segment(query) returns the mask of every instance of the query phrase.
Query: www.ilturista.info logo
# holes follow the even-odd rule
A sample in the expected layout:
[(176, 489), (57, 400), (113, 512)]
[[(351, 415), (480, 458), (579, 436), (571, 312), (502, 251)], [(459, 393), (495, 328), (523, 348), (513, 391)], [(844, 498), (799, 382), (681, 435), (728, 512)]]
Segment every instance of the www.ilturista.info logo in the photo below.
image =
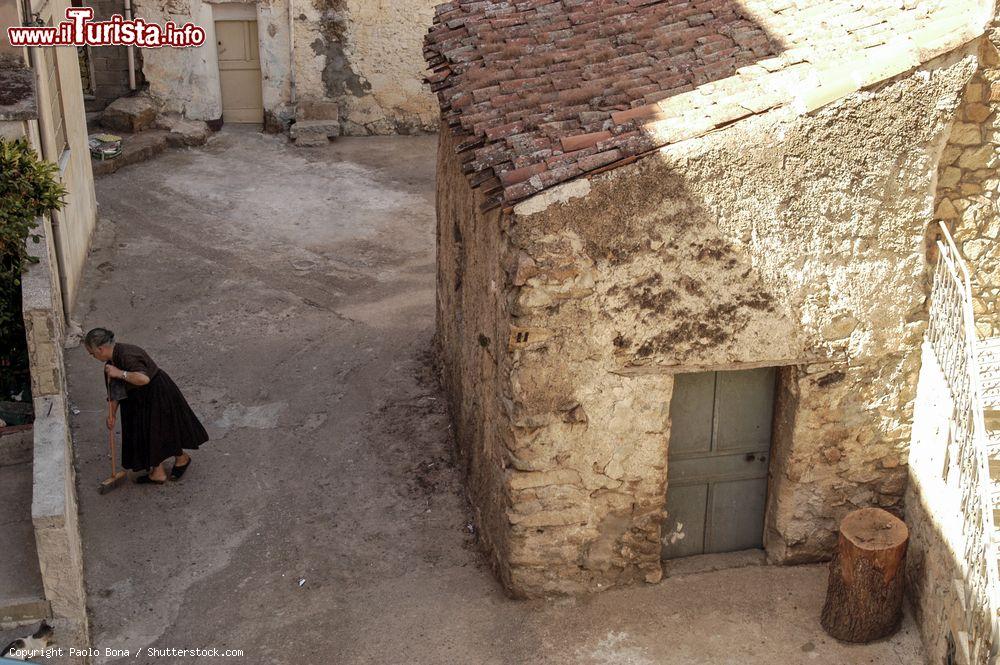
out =
[(206, 30), (189, 22), (179, 26), (171, 21), (163, 25), (147, 22), (140, 18), (126, 20), (120, 15), (114, 15), (107, 21), (92, 21), (94, 11), (89, 7), (71, 7), (66, 9), (66, 19), (56, 26), (38, 27), (7, 27), (8, 39), (12, 46), (136, 46), (144, 48), (174, 47), (181, 48), (203, 45)]

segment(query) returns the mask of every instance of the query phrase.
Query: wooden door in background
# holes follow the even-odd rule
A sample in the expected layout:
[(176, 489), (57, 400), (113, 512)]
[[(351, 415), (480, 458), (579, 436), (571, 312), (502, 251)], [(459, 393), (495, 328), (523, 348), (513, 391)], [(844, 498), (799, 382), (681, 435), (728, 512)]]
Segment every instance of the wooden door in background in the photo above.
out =
[(257, 29), (257, 22), (253, 20), (217, 20), (215, 24), (218, 53), (224, 122), (262, 124), (263, 120), (262, 86)]

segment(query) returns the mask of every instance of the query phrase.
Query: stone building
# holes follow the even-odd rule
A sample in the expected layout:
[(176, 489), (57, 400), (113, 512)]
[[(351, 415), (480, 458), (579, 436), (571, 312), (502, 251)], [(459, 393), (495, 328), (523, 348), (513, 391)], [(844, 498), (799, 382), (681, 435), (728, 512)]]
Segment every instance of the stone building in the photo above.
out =
[[(762, 547), (771, 563), (811, 562), (831, 556), (840, 518), (857, 507), (879, 506), (903, 515), (916, 392), (939, 219), (948, 220), (975, 273), (980, 335), (996, 335), (997, 244), (995, 111), (1000, 89), (991, 24), (994, 6), (986, 1), (721, 0), (605, 3), (588, 0), (532, 0), (518, 4), (458, 1), (440, 5), (426, 43), (430, 82), (439, 99), (437, 343), (481, 539), (503, 584), (518, 597), (599, 590), (636, 581), (657, 582), (665, 558)], [(933, 653), (944, 653), (942, 601), (953, 597), (955, 585), (944, 567), (913, 568), (914, 602)], [(958, 516), (931, 507), (906, 516), (915, 535), (910, 561), (923, 563), (957, 556), (935, 520)]]
[[(128, 48), (123, 46), (91, 46), (80, 48), (82, 85), (88, 111), (100, 111), (117, 98), (128, 94), (133, 90), (142, 87), (142, 57), (143, 49), (135, 48), (131, 49), (131, 62)], [(94, 8), (94, 20), (107, 21), (115, 14), (127, 17), (129, 13), (123, 0), (94, 0), (84, 3), (80, 0), (74, 0), (73, 6), (88, 6)], [(133, 74), (130, 78), (130, 67)]]
[(348, 134), (388, 134), (435, 130), (438, 117), (433, 97), (423, 85), (422, 37), (431, 19), (435, 0), (324, 0), (316, 3), (297, 0), (261, 0), (257, 2), (217, 2), (213, 0), (134, 0), (135, 15), (156, 23), (192, 21), (207, 30), (206, 44), (192, 49), (144, 49), (142, 71), (151, 93), (168, 113), (180, 113), (188, 118), (212, 123), (227, 122), (264, 123), (269, 130), (280, 131), (297, 119), (303, 129), (310, 120), (318, 130)]

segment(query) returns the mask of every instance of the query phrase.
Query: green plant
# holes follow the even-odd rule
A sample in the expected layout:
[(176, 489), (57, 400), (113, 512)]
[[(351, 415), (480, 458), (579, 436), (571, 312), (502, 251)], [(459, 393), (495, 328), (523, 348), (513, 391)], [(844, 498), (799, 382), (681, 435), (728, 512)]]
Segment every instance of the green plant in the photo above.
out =
[(7, 140), (0, 137), (0, 401), (22, 391), (27, 382), (27, 354), (22, 314), (21, 277), (27, 265), (38, 260), (30, 254), (26, 243), (29, 238), (37, 244), (41, 236), (36, 232), (38, 217), (63, 207), (66, 190), (59, 181), (57, 165), (41, 160), (25, 139)]

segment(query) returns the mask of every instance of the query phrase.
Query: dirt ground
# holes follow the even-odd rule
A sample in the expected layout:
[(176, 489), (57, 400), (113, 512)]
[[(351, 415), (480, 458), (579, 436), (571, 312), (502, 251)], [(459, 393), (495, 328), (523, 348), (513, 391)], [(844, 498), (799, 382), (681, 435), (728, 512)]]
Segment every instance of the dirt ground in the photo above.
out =
[(912, 621), (890, 640), (867, 646), (847, 646), (827, 638), (817, 624), (826, 577), (824, 567), (774, 568), (761, 566), (667, 578), (663, 583), (586, 597), (520, 602), (506, 598), (477, 552), (452, 455), (448, 420), (429, 360), (434, 314), (434, 137), (340, 139), (323, 149), (296, 149), (277, 137), (226, 129), (203, 148), (175, 151), (99, 180), (100, 225), (75, 316), (84, 327), (108, 326), (123, 340), (142, 345), (180, 385), (212, 435), (183, 480), (164, 487), (127, 485), (104, 497), (95, 492), (106, 466), (101, 367), (80, 348), (68, 352), (86, 568), (95, 648), (130, 650), (129, 663), (194, 663), (208, 658), (133, 656), (142, 647), (243, 649), (244, 656), (220, 662), (263, 663), (678, 664), (915, 664), (922, 660)]

